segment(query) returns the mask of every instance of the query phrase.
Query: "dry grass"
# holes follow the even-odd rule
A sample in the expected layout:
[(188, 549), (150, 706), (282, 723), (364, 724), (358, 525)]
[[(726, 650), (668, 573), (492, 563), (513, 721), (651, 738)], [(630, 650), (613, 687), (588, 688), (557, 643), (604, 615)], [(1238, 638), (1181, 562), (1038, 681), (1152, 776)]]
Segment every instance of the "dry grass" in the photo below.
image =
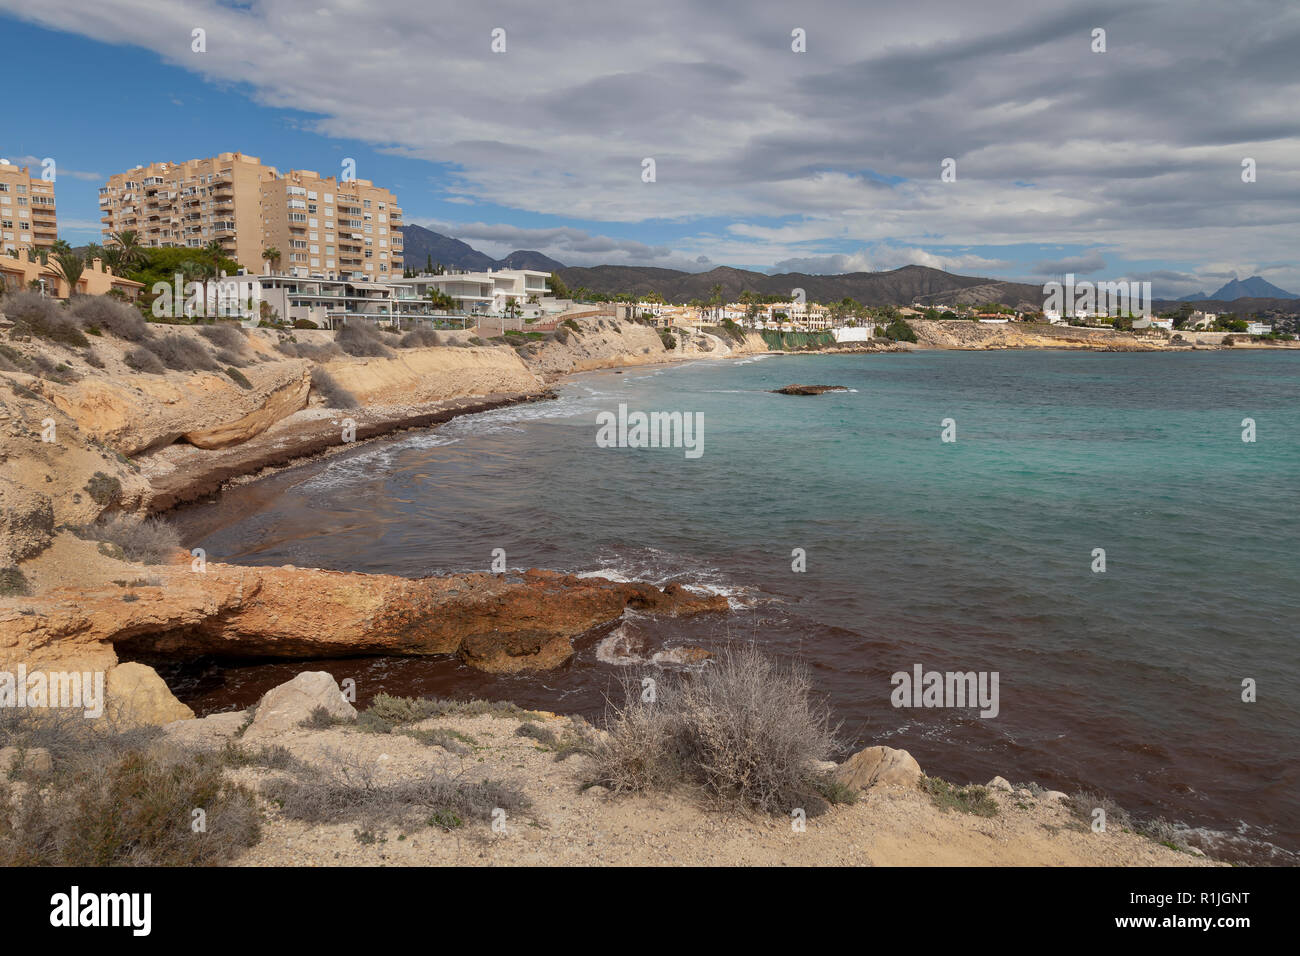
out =
[(346, 353), (333, 342), (318, 346), (307, 343), (301, 343), (286, 341), (281, 341), (276, 346), (277, 350), (288, 357), (306, 359), (314, 362), (323, 363), (344, 357)]
[(166, 368), (178, 371), (210, 371), (218, 368), (217, 362), (208, 350), (201, 342), (182, 334), (166, 334), (150, 339), (144, 346), (156, 355)]
[(265, 795), (287, 818), (316, 823), (354, 822), (369, 826), (388, 823), (407, 826), (421, 823), (450, 829), (470, 821), (490, 821), (495, 810), (516, 812), (528, 809), (532, 805), (525, 794), (513, 785), (489, 779), (470, 781), (462, 774), (455, 775), (433, 772), (422, 778), (386, 784), (377, 783), (375, 766), (337, 759), (333, 768), (316, 772), (306, 779), (288, 778), (269, 782), (263, 789)]

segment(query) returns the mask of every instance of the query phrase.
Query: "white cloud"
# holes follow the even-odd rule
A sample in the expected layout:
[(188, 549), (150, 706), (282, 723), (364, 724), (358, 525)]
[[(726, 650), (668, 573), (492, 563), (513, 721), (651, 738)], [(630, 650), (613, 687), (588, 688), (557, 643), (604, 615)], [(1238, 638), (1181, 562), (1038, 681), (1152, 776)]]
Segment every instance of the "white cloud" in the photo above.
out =
[[(1163, 3), (967, 0), (887, 6), (808, 0), (801, 4), (660, 0), (654, 5), (584, 5), (580, 21), (528, 0), (441, 11), (414, 0), (315, 0), (307, 17), (299, 0), (264, 0), (248, 6), (213, 0), (102, 0), (98, 2), (0, 0), (16, 16), (109, 42), (139, 45), (212, 81), (250, 87), (259, 103), (316, 114), (315, 130), (458, 169), (442, 201), (486, 203), (575, 221), (725, 223), (676, 242), (670, 251), (611, 240), (610, 256), (738, 262), (822, 261), (827, 248), (865, 250), (843, 254), (846, 262), (879, 265), (902, 253), (960, 266), (967, 257), (925, 253), (926, 248), (1037, 244), (1104, 249), (1108, 261), (1201, 262), (1209, 250), (1227, 249), (1248, 268), (1273, 264), (1272, 281), (1300, 290), (1300, 264), (1276, 264), (1300, 228), (1300, 137), (1293, 108), (1300, 91), (1300, 7), (1258, 0)], [(597, 255), (600, 238), (554, 236), (552, 247), (577, 259)], [(808, 30), (809, 53), (790, 52), (791, 17)], [(1090, 30), (1107, 26), (1111, 50), (1102, 56), (1089, 50)], [(1242, 184), (1239, 163), (1248, 155), (1259, 164), (1258, 182)], [(207, 29), (209, 54), (190, 52), (190, 29)], [(490, 52), (490, 30), (507, 29), (507, 53)], [(956, 158), (957, 182), (939, 182), (939, 163)], [(656, 160), (657, 182), (640, 181), (644, 157)], [(418, 196), (402, 197), (417, 212)]]

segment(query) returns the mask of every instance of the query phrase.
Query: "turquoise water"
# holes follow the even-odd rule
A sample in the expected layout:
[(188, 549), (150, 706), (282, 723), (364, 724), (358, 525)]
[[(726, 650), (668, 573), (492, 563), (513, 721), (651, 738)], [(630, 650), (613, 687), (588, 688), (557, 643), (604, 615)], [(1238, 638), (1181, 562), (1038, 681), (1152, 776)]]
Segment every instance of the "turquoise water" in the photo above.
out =
[[(1177, 820), (1237, 859), (1293, 863), (1300, 841), (1296, 764), (1300, 679), (1297, 542), (1300, 538), (1300, 354), (1256, 351), (1177, 354), (1019, 352), (783, 357), (590, 374), (563, 386), (560, 401), (474, 416), (286, 472), (185, 512), (183, 522), (214, 559), (421, 574), (488, 566), (493, 548), (504, 548), (511, 567), (541, 566), (707, 585), (730, 595), (735, 609), (729, 617), (671, 623), (633, 618), (610, 640), (581, 645), (572, 666), (540, 678), (480, 676), (451, 661), (347, 661), (326, 665), (373, 691), (481, 693), (598, 715), (613, 675), (661, 645), (754, 640), (807, 662), (853, 745), (881, 742), (910, 750), (929, 773), (982, 783), (995, 774), (1073, 792), (1082, 787), (1107, 793), (1132, 811)], [(930, 671), (998, 671), (1001, 712), (987, 720), (967, 708), (896, 709), (889, 676), (917, 664)], [(692, 461), (679, 449), (598, 448), (596, 414), (621, 403), (633, 410), (703, 413), (704, 453)], [(288, 666), (211, 668), (176, 675), (183, 695), (202, 708), (253, 698)], [(846, 385), (851, 391), (812, 397), (779, 396), (767, 390), (794, 383)], [(956, 442), (941, 442), (941, 421), (955, 420)], [(1242, 442), (1242, 419), (1256, 422), (1257, 441)], [(1247, 677), (1258, 684), (1256, 703), (1240, 699)], [(795, 548), (806, 550), (806, 572), (790, 569)], [(1106, 572), (1092, 571), (1096, 548), (1105, 549)]]

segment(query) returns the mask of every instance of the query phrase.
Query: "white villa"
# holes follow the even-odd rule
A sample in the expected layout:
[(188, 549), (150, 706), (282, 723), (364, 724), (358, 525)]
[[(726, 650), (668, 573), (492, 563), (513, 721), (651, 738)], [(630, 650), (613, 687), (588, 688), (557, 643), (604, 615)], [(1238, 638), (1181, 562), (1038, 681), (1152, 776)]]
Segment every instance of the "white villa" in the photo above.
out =
[[(425, 274), (410, 278), (393, 277), (387, 282), (399, 290), (399, 298), (412, 301), (427, 300), (430, 291), (436, 290), (451, 297), (457, 304), (457, 310), (467, 314), (502, 314), (512, 302), (519, 307), (521, 314), (541, 313), (541, 299), (550, 295), (546, 283), (550, 276), (549, 272), (530, 270), (490, 270), (486, 272), (449, 273), (440, 275)], [(530, 299), (537, 299), (536, 303), (528, 303)]]
[[(355, 316), (382, 322), (433, 317), (437, 315), (502, 315), (511, 302), (518, 304), (520, 316), (530, 317), (563, 312), (568, 305), (548, 297), (546, 282), (551, 273), (528, 270), (503, 270), (490, 272), (419, 276), (414, 278), (391, 277), (381, 282), (359, 279), (327, 278), (321, 275), (263, 274), (240, 273), (232, 279), (253, 282), (260, 287), (260, 300), (275, 310), (286, 321), (308, 320), (323, 328), (333, 328)], [(447, 313), (436, 313), (426, 296), (434, 288), (450, 296), (457, 305)]]

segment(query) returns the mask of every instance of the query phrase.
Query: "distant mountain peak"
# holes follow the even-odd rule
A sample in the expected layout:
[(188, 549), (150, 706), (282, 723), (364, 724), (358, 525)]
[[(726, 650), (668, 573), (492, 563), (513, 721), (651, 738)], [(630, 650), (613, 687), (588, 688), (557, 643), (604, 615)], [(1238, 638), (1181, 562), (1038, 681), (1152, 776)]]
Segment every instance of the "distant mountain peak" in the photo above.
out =
[(1184, 297), (1178, 301), (1194, 301), (1211, 300), (1228, 302), (1244, 298), (1300, 299), (1300, 295), (1285, 291), (1258, 276), (1253, 276), (1244, 280), (1234, 279), (1226, 283), (1211, 295), (1202, 294)]

